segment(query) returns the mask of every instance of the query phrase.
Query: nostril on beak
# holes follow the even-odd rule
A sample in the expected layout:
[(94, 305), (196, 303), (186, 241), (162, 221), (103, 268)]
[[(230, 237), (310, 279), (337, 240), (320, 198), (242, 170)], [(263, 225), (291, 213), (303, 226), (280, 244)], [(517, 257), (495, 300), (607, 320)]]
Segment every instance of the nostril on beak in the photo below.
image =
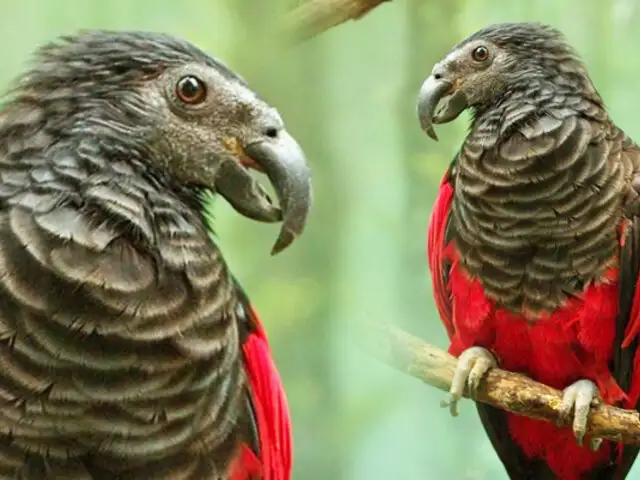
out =
[(449, 76), (449, 73), (447, 67), (441, 64), (437, 64), (433, 69), (431, 73), (431, 76), (434, 80), (439, 81), (444, 81), (448, 80)]

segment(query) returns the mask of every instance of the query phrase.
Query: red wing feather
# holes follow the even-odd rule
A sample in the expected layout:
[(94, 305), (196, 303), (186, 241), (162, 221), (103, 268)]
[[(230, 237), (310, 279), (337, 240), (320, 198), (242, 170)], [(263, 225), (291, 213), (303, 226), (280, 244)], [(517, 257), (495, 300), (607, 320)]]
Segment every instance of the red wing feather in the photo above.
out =
[(262, 468), (262, 480), (290, 480), (292, 470), (292, 449), (290, 416), (286, 397), (282, 383), (272, 357), (266, 333), (253, 308), (248, 306), (253, 329), (249, 334), (243, 346), (245, 368), (251, 390), (252, 402), (255, 412), (259, 435), (260, 461)]
[(450, 175), (448, 170), (441, 183), (428, 226), (428, 240), (427, 247), (428, 259), (436, 305), (441, 319), (450, 338), (454, 336), (455, 331), (453, 321), (451, 295), (448, 283), (448, 267), (445, 256), (446, 238), (446, 231), (454, 193)]

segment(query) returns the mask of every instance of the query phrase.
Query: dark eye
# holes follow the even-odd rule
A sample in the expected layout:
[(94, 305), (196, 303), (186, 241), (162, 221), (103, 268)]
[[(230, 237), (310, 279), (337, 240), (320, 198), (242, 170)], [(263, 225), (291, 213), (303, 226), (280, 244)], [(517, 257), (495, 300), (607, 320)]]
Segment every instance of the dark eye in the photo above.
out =
[(489, 52), (487, 48), (483, 46), (478, 46), (473, 50), (472, 55), (473, 60), (480, 62), (487, 60), (489, 56)]
[(199, 79), (194, 76), (189, 75), (181, 78), (177, 83), (175, 91), (177, 97), (186, 104), (194, 105), (200, 103), (205, 100), (207, 92), (205, 84)]

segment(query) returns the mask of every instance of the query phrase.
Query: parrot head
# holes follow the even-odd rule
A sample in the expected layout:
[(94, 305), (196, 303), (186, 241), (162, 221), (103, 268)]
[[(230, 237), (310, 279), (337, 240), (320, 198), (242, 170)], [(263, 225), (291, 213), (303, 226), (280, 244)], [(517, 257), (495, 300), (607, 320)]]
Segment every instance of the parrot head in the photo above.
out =
[[(531, 110), (536, 107), (536, 101), (553, 97), (557, 92), (553, 90), (565, 88), (564, 92), (577, 91), (597, 95), (585, 68), (577, 55), (559, 31), (547, 25), (523, 22), (490, 25), (469, 36), (453, 48), (442, 60), (435, 64), (429, 77), (424, 81), (418, 96), (418, 115), (422, 129), (434, 140), (438, 139), (432, 125), (454, 121), (466, 108), (471, 108), (476, 117), (483, 112), (493, 109), (506, 99), (512, 99), (520, 95), (519, 105), (529, 102)], [(523, 113), (531, 112), (523, 107)]]
[[(100, 138), (113, 155), (127, 156), (170, 181), (180, 191), (212, 191), (224, 197), (235, 210), (247, 217), (264, 222), (282, 222), (280, 233), (271, 253), (277, 253), (291, 244), (304, 228), (312, 200), (310, 173), (303, 151), (286, 129), (279, 112), (248, 87), (245, 81), (221, 62), (187, 42), (168, 35), (142, 32), (85, 31), (44, 46), (38, 52), (31, 70), (18, 81), (15, 91), (28, 101), (30, 97), (41, 105), (49, 119), (47, 130), (59, 138), (79, 132)], [(274, 204), (267, 193), (251, 174), (250, 169), (264, 173), (274, 187), (279, 205)]]

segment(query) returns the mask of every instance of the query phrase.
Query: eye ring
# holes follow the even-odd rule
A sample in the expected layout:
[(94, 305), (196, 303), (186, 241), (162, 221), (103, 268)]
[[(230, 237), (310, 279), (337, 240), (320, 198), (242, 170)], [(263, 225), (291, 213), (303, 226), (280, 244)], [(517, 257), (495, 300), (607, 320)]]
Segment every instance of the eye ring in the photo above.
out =
[(481, 46), (476, 47), (472, 52), (472, 59), (478, 62), (482, 62), (486, 61), (489, 57), (489, 51), (487, 47), (481, 45)]
[(192, 75), (188, 75), (181, 78), (177, 83), (175, 89), (176, 97), (182, 102), (189, 105), (193, 105), (201, 103), (206, 99), (207, 93), (206, 85), (198, 78)]

